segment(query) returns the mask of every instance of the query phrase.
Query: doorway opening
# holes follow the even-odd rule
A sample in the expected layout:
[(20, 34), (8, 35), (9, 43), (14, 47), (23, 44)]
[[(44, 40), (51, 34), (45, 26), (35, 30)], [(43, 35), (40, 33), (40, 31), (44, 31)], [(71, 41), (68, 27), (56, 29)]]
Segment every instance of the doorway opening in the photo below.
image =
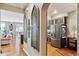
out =
[[(1, 9), (3, 10), (1, 10), (1, 14), (0, 27), (0, 55), (4, 55), (6, 56), (10, 55), (8, 56), (17, 55), (22, 55), (18, 52), (20, 51), (20, 47), (21, 47), (20, 43), (21, 39), (20, 41), (21, 37), (22, 34), (23, 36), (23, 22), (22, 17), (23, 19), (23, 14), (18, 13), (6, 10)], [(21, 50), (22, 50), (22, 49), (21, 48)], [(22, 53), (22, 52), (21, 51), (21, 53)]]
[(77, 20), (76, 15), (77, 17), (77, 4), (73, 3), (64, 3), (66, 4), (60, 3), (53, 3), (55, 4), (50, 4), (47, 11), (47, 44), (46, 42), (47, 46), (47, 56), (76, 56), (77, 54)]

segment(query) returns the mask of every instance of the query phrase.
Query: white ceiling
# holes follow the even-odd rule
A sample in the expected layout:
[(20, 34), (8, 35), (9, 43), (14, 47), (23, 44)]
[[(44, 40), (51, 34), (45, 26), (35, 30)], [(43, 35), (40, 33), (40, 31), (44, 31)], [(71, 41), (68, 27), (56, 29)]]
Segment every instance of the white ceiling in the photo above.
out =
[(16, 22), (23, 23), (23, 14), (14, 12), (9, 11), (5, 10), (1, 10), (1, 21), (5, 21), (12, 22)]
[(26, 7), (28, 4), (24, 3), (5, 3), (11, 6), (17, 7), (22, 9)]
[(54, 10), (57, 10), (57, 12), (62, 13), (67, 13), (73, 11), (77, 9), (77, 4), (75, 3), (54, 3), (50, 5), (48, 9), (48, 13), (49, 15), (53, 15)]

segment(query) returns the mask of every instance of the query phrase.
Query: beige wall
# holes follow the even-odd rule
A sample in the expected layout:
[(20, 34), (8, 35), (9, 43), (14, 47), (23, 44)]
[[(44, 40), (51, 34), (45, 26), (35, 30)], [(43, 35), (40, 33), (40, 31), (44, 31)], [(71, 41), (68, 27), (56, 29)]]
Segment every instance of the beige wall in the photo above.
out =
[[(73, 11), (72, 11), (68, 13), (67, 23), (68, 29), (68, 36), (73, 37), (75, 36), (77, 39), (77, 10)], [(75, 33), (75, 34), (74, 35), (74, 33)]]
[[(40, 11), (40, 48), (39, 52), (35, 49), (32, 47), (31, 46), (31, 38), (32, 37), (28, 38), (27, 43), (24, 42), (24, 49), (28, 55), (33, 56), (38, 56), (36, 55), (42, 56), (46, 56), (46, 41), (47, 37), (46, 39), (47, 35), (46, 30), (47, 30), (46, 25), (47, 27), (46, 21), (47, 23), (47, 9), (49, 5), (50, 4), (44, 4), (40, 3), (42, 4), (39, 3), (37, 4), (29, 4), (28, 9), (27, 15), (27, 19), (30, 19), (31, 21), (31, 13), (34, 5), (38, 6)], [(30, 27), (31, 27), (31, 26), (30, 25)]]
[(77, 55), (79, 55), (79, 4), (77, 4), (77, 34), (78, 32), (77, 37)]

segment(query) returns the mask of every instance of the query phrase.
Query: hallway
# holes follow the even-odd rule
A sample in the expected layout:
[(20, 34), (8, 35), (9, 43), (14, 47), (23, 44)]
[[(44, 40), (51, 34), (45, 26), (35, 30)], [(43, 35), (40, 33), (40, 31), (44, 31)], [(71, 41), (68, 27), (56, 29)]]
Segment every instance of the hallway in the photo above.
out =
[[(75, 3), (66, 3), (62, 4), (61, 2), (61, 4), (57, 3), (53, 4), (55, 3), (35, 4), (36, 3), (31, 4), (17, 3), (19, 4), (15, 3), (10, 3), (12, 4), (7, 3), (3, 3), (2, 5), (1, 3), (1, 7), (2, 7), (0, 11), (1, 11), (0, 30), (0, 42), (2, 53), (1, 55), (10, 56), (28, 56), (26, 55), (31, 56), (76, 56), (77, 54), (77, 25), (76, 27), (77, 23), (77, 4)], [(48, 41), (52, 42), (50, 43), (46, 42)], [(67, 9), (66, 9), (67, 7), (69, 8)], [(46, 39), (49, 38), (51, 39)], [(3, 8), (4, 6), (4, 10)], [(70, 9), (69, 7), (70, 6)], [(24, 44), (21, 44), (22, 43)]]

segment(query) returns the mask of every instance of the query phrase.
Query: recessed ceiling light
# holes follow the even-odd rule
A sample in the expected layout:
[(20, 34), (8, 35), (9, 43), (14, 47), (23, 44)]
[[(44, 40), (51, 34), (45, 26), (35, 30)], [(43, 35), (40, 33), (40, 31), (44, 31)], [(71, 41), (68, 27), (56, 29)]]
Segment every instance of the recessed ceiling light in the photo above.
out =
[(55, 9), (53, 12), (53, 14), (57, 14), (59, 12)]

